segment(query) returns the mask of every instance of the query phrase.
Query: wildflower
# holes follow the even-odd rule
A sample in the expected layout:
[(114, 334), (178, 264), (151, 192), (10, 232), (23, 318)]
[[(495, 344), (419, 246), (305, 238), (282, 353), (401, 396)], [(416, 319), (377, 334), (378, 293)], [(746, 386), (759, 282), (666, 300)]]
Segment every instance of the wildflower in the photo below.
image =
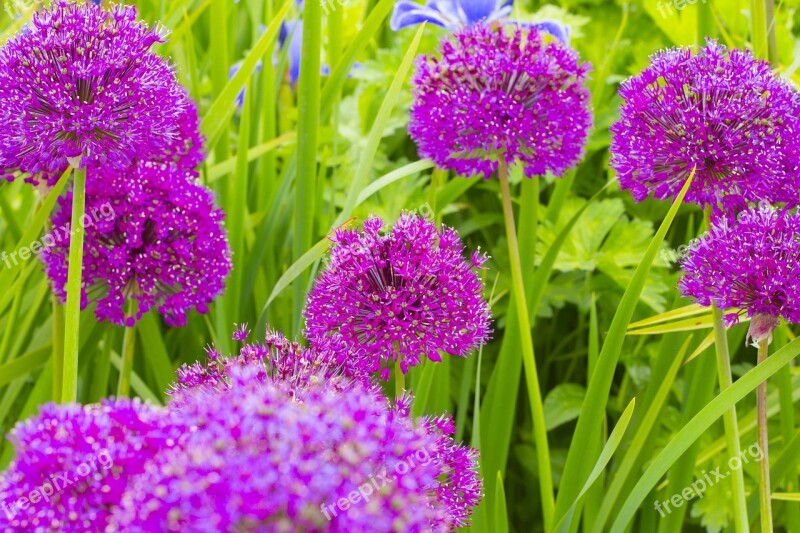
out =
[(648, 68), (622, 84), (619, 95), (623, 98), (619, 121), (612, 126), (611, 166), (617, 172), (620, 185), (640, 201), (652, 193), (658, 199), (675, 198), (696, 165), (696, 174), (686, 196), (687, 201), (714, 207), (760, 201), (798, 203), (796, 154), (800, 148), (800, 108), (797, 95), (793, 88), (774, 73), (767, 62), (755, 59), (750, 51), (729, 49), (708, 38), (705, 47), (694, 52), (688, 47), (670, 49), (653, 55)]
[(240, 342), (244, 342), (249, 337), (250, 331), (247, 323), (243, 323), (237, 327), (232, 335), (232, 340)]
[[(199, 428), (185, 438), (180, 449), (169, 450), (145, 466), (145, 472), (132, 483), (112, 521), (111, 531), (220, 531), (257, 529), (259, 525), (270, 524), (275, 530), (334, 531), (451, 531), (470, 510), (462, 508), (480, 488), (472, 451), (464, 464), (457, 453), (443, 447), (448, 438), (428, 423), (418, 424), (389, 404), (378, 388), (357, 381), (340, 388), (330, 387), (326, 381), (316, 381), (299, 390), (286, 381), (265, 377), (263, 363), (249, 362), (231, 368), (229, 389), (188, 391), (179, 414)], [(463, 481), (470, 499), (439, 501), (440, 494), (462, 493), (457, 486), (441, 490), (442, 485)], [(470, 472), (454, 473), (452, 468), (466, 468)]]
[[(243, 365), (263, 364), (263, 372), (258, 375), (259, 379), (264, 380), (268, 379), (289, 384), (293, 390), (299, 390), (312, 383), (324, 381), (334, 386), (341, 376), (346, 375), (348, 380), (357, 379), (365, 379), (366, 374), (357, 365), (358, 361), (346, 358), (342, 349), (334, 349), (329, 343), (313, 348), (306, 348), (295, 342), (289, 341), (280, 333), (269, 330), (262, 342), (246, 342), (249, 332), (240, 328), (234, 336), (244, 343), (236, 355), (224, 357), (214, 348), (206, 348), (208, 361), (204, 363), (196, 362), (190, 365), (185, 364), (178, 369), (176, 382), (172, 384), (167, 392), (173, 399), (173, 404), (180, 404), (184, 396), (189, 392), (228, 390), (231, 385), (231, 370)], [(247, 334), (239, 333), (244, 330)]]
[(174, 446), (189, 430), (163, 409), (123, 398), (92, 405), (60, 405), (48, 404), (42, 407), (39, 415), (17, 425), (11, 433), (11, 439), (16, 448), (16, 457), (0, 477), (0, 500), (6, 512), (0, 513), (0, 521), (3, 531), (104, 531), (112, 511), (118, 505), (130, 479), (143, 471), (146, 461)]
[(0, 48), (0, 166), (7, 179), (24, 173), (28, 182), (37, 183), (42, 180), (52, 184), (67, 167), (69, 161), (83, 165), (100, 164), (122, 172), (137, 159), (152, 159), (175, 143), (189, 102), (187, 95), (177, 82), (171, 66), (150, 50), (153, 44), (164, 42), (165, 33), (161, 27), (150, 28), (136, 20), (136, 9), (131, 6), (116, 6), (108, 10), (92, 3), (55, 0), (50, 8), (34, 13), (32, 22)]
[(800, 214), (764, 205), (741, 212), (737, 222), (721, 217), (714, 222), (710, 231), (689, 247), (681, 263), (684, 274), (679, 287), (684, 295), (693, 297), (701, 305), (738, 310), (725, 316), (728, 325), (736, 323), (741, 313), (751, 317), (749, 336), (756, 341), (769, 337), (781, 318), (791, 323), (800, 323)]
[[(343, 228), (335, 233), (328, 266), (320, 275), (308, 297), (305, 313), (308, 339), (313, 347), (327, 340), (339, 343), (347, 350), (347, 357), (362, 361), (368, 372), (378, 371), (383, 363), (399, 360), (403, 374), (420, 362), (420, 355), (441, 362), (439, 350), (462, 357), (487, 341), (490, 331), (490, 312), (483, 295), (484, 285), (473, 269), (482, 267), (485, 257), (475, 252), (468, 261), (463, 258), (463, 245), (456, 231), (445, 227), (439, 232), (434, 223), (412, 214), (403, 214), (391, 229), (383, 233), (384, 222), (374, 216), (365, 222), (363, 233)], [(388, 380), (388, 365), (381, 374)]]
[[(109, 214), (93, 220), (84, 216), (85, 232), (83, 274), (82, 309), (92, 301), (96, 302), (95, 315), (101, 320), (106, 319), (115, 324), (131, 326), (153, 307), (162, 314), (169, 326), (185, 325), (187, 312), (194, 308), (201, 313), (207, 312), (208, 306), (224, 289), (224, 281), (231, 269), (230, 252), (223, 224), (224, 213), (214, 205), (213, 193), (195, 181), (189, 173), (171, 165), (142, 162), (124, 174), (101, 168), (91, 169), (86, 192), (86, 212)], [(65, 300), (70, 235), (81, 228), (69, 229), (71, 193), (58, 201), (59, 207), (53, 218), (53, 230), (42, 255), (46, 272), (58, 297)], [(126, 311), (126, 304), (136, 301), (139, 310), (134, 314)]]
[(411, 0), (400, 0), (395, 3), (390, 23), (391, 29), (395, 31), (425, 22), (430, 23), (454, 31), (480, 23), (507, 22), (528, 28), (533, 28), (550, 34), (565, 44), (569, 43), (569, 27), (559, 22), (552, 20), (548, 20), (532, 23), (517, 21), (507, 21), (512, 10), (513, 0), (428, 0), (424, 6)]
[(546, 41), (539, 30), (479, 24), (459, 31), (441, 45), (439, 58), (424, 56), (418, 59), (412, 82), (415, 87), (409, 129), (421, 155), (431, 159), (439, 166), (467, 175), (480, 174), (487, 178), (496, 171), (501, 159), (509, 166), (519, 160), (527, 176), (532, 177), (550, 172), (561, 175), (580, 160), (592, 120), (589, 108), (590, 96), (585, 84), (589, 66), (580, 62), (576, 52), (557, 40)]

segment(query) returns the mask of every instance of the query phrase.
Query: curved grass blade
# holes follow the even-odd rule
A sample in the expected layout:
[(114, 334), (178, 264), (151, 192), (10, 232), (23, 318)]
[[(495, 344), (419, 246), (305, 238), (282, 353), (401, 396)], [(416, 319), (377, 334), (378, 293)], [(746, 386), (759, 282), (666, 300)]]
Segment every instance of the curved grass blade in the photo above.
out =
[(690, 446), (720, 418), (732, 406), (756, 389), (758, 385), (776, 373), (784, 366), (792, 361), (800, 352), (800, 339), (796, 339), (771, 355), (767, 360), (752, 369), (712, 400), (679, 431), (675, 435), (650, 464), (625, 501), (610, 530), (617, 532), (624, 531), (639, 507), (650, 492), (655, 487), (659, 480)]
[(635, 397), (629, 403), (623, 412), (618, 422), (612, 431), (607, 442), (603, 448), (589, 476), (565, 516), (563, 516), (554, 529), (561, 532), (569, 531), (569, 527), (564, 522), (565, 518), (572, 515), (575, 509), (579, 504), (584, 496), (607, 466), (619, 445), (630, 422), (635, 406)]
[(227, 83), (211, 105), (201, 122), (201, 130), (207, 139), (208, 148), (214, 145), (225, 124), (233, 114), (236, 107), (235, 102), (236, 98), (255, 69), (258, 61), (264, 56), (276, 39), (283, 20), (292, 2), (286, 1), (270, 24), (244, 59), (239, 70)]
[(642, 292), (652, 264), (671, 225), (694, 177), (694, 169), (671, 207), (644, 255), (631, 280), (621, 300), (600, 353), (596, 367), (589, 382), (586, 396), (567, 457), (556, 504), (556, 517), (560, 519), (566, 515), (577, 497), (581, 484), (588, 474), (589, 465), (596, 459), (585, 452), (585, 444), (599, 438), (600, 427), (596, 422), (604, 417), (611, 385), (628, 327)]

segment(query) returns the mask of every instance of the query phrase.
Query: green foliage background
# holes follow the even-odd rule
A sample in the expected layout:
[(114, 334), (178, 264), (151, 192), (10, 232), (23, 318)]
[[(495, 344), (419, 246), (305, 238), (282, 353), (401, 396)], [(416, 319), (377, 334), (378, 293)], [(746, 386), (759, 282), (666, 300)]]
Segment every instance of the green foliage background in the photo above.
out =
[[(609, 126), (619, 114), (618, 83), (647, 66), (649, 54), (666, 47), (702, 43), (707, 34), (732, 47), (751, 47), (751, 4), (740, 0), (710, 0), (667, 11), (659, 1), (565, 0), (557, 4), (517, 0), (512, 17), (521, 20), (559, 19), (572, 27), (572, 44), (593, 67), (591, 85), (595, 124), (583, 163), (561, 180), (547, 176), (535, 183), (511, 174), (528, 300), (534, 318), (533, 336), (552, 465), (537, 464), (517, 329), (509, 316), (512, 288), (498, 182), (433, 174), (431, 163), (419, 160), (406, 132), (411, 97), (408, 65), (415, 54), (432, 52), (447, 32), (435, 26), (394, 32), (387, 27), (393, 0), (351, 0), (323, 17), (317, 48), (303, 50), (303, 62), (329, 64), (332, 73), (293, 88), (287, 80), (287, 52), (277, 48), (275, 36), (282, 16), (302, 17), (297, 5), (258, 0), (153, 0), (137, 2), (141, 19), (160, 22), (173, 33), (159, 51), (173, 60), (179, 78), (199, 104), (209, 155), (201, 173), (225, 210), (234, 253), (234, 271), (225, 294), (205, 317), (193, 314), (185, 329), (168, 329), (157, 315), (148, 315), (137, 327), (134, 393), (160, 404), (177, 366), (200, 358), (211, 341), (228, 353), (233, 323), (249, 322), (261, 335), (267, 323), (291, 336), (300, 335), (303, 297), (321, 263), (330, 230), (343, 223), (358, 223), (372, 213), (390, 220), (406, 209), (431, 209), (436, 219), (458, 230), (470, 248), (480, 248), (492, 255), (484, 274), (496, 324), (492, 342), (478, 354), (414, 370), (409, 381), (421, 413), (453, 412), (460, 438), (480, 448), (487, 496), (473, 519), (475, 531), (543, 531), (544, 524), (537, 479), (542, 468), (550, 468), (558, 488), (569, 447), (596, 463), (605, 444), (614, 457), (600, 467), (593, 484), (585, 485), (589, 474), (571, 481), (574, 491), (586, 488), (563, 529), (593, 531), (620, 530), (669, 532), (732, 529), (729, 485), (722, 482), (662, 519), (653, 507), (725, 461), (722, 421), (713, 406), (738, 404), (742, 447), (755, 443), (755, 350), (744, 346), (745, 324), (729, 331), (739, 397), (719, 395), (708, 316), (699, 312), (687, 321), (667, 320), (623, 339), (620, 350), (605, 349), (612, 322), (626, 307), (637, 321), (690, 304), (677, 296), (674, 249), (697, 235), (703, 213), (684, 205), (670, 222), (667, 203), (649, 200), (637, 205), (619, 189), (608, 166)], [(49, 288), (36, 258), (14, 272), (0, 270), (0, 427), (5, 432), (52, 398), (53, 310)], [(800, 392), (800, 376), (787, 364), (800, 349), (790, 343), (769, 372), (774, 492), (797, 492), (800, 446), (796, 402)], [(95, 321), (91, 312), (82, 313), (79, 398), (87, 403), (115, 393), (123, 330)], [(0, 249), (10, 252), (25, 244), (26, 230), (41, 230), (34, 217), (42, 197), (23, 182), (0, 185)], [(788, 0), (775, 7), (781, 75), (798, 82), (797, 0)], [(600, 408), (598, 440), (587, 442), (573, 440), (578, 414), (589, 405)], [(800, 533), (800, 502), (774, 501), (776, 524)], [(3, 13), (4, 40), (30, 18), (31, 9), (18, 9), (24, 2), (8, 0), (5, 5), (20, 18)], [(611, 388), (587, 397), (587, 387), (598, 369), (612, 378)], [(753, 463), (744, 467), (747, 492), (755, 495), (757, 474)], [(773, 351), (795, 338), (789, 327), (782, 325), (773, 344)], [(319, 101), (319, 111), (299, 112), (298, 91), (310, 102)], [(0, 453), (3, 466), (13, 457), (13, 446), (4, 441)], [(643, 282), (641, 294), (622, 295), (637, 277)], [(238, 110), (233, 99), (246, 87), (245, 105)], [(751, 498), (750, 521), (757, 524), (757, 502)], [(640, 483), (646, 468), (658, 481)], [(242, 62), (239, 74), (229, 79), (230, 66)], [(665, 241), (655, 236), (664, 219)]]

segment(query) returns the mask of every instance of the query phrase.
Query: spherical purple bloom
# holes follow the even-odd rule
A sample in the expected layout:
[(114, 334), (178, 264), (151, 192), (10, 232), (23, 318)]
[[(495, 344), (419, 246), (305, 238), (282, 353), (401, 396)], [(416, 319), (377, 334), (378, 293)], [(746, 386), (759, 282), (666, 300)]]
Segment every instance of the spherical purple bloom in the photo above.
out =
[[(189, 172), (172, 165), (141, 162), (124, 173), (92, 167), (88, 169), (86, 204), (82, 302), (82, 309), (95, 300), (97, 317), (119, 325), (131, 325), (153, 307), (173, 326), (185, 325), (187, 312), (194, 308), (201, 313), (207, 312), (208, 306), (224, 289), (224, 281), (231, 269), (230, 252), (223, 224), (224, 213), (215, 206), (213, 193), (194, 180)], [(56, 295), (64, 301), (68, 266), (71, 193), (58, 201), (59, 207), (52, 220), (54, 229), (44, 238), (46, 245), (42, 258)], [(133, 300), (137, 301), (138, 309), (134, 315), (125, 306)]]
[(8, 177), (20, 172), (29, 174), (26, 180), (36, 183), (40, 178), (52, 183), (67, 167), (69, 158), (82, 157), (82, 165), (101, 164), (122, 171), (136, 159), (151, 159), (174, 143), (180, 133), (181, 122), (189, 104), (187, 95), (177, 82), (171, 66), (150, 50), (153, 44), (164, 42), (164, 33), (161, 27), (150, 28), (136, 19), (136, 9), (131, 6), (116, 6), (107, 10), (92, 3), (55, 0), (50, 8), (34, 13), (32, 22), (0, 48), (0, 167)]
[(485, 257), (476, 252), (466, 261), (463, 256), (464, 247), (456, 231), (444, 226), (440, 232), (434, 223), (412, 214), (403, 214), (391, 229), (384, 233), (382, 220), (373, 216), (365, 222), (363, 232), (342, 228), (335, 233), (328, 266), (320, 275), (308, 297), (305, 312), (307, 337), (314, 347), (331, 338), (346, 348), (349, 357), (363, 361), (363, 367), (372, 372), (380, 371), (383, 362), (382, 378), (388, 379), (390, 361), (399, 360), (403, 372), (420, 363), (420, 355), (441, 362), (440, 350), (461, 357), (487, 341), (490, 333), (490, 311), (483, 295), (484, 285), (475, 270), (483, 265)]
[(651, 193), (658, 199), (674, 198), (696, 165), (696, 173), (685, 200), (704, 206), (723, 207), (729, 202), (737, 203), (760, 201), (798, 203), (797, 158), (800, 151), (800, 99), (789, 83), (779, 78), (765, 61), (758, 60), (748, 51), (727, 48), (710, 39), (695, 54), (690, 47), (669, 49), (651, 56), (651, 66), (622, 84), (619, 95), (623, 98), (619, 121), (612, 126), (611, 166), (617, 173), (621, 188), (629, 190), (638, 202)]
[(592, 121), (589, 92), (585, 85), (589, 66), (580, 62), (576, 52), (556, 39), (547, 39), (537, 30), (510, 26), (478, 24), (459, 31), (441, 45), (441, 57), (419, 57), (412, 81), (415, 95), (411, 110), (409, 132), (422, 156), (432, 159), (437, 165), (467, 175), (481, 174), (487, 179), (496, 170), (501, 159), (508, 165), (520, 161), (528, 178), (550, 172), (559, 176), (580, 161)]
[[(181, 449), (169, 450), (145, 466), (145, 473), (132, 483), (113, 519), (110, 531), (249, 531), (270, 532), (303, 530), (308, 532), (425, 531), (450, 531), (457, 523), (448, 505), (438, 500), (440, 485), (456, 478), (441, 457), (454, 455), (441, 447), (442, 436), (393, 409), (377, 387), (351, 381), (348, 387), (331, 387), (323, 380), (298, 390), (285, 381), (263, 378), (263, 364), (251, 363), (237, 366), (230, 374), (231, 386), (214, 394), (208, 389), (189, 391), (179, 409), (183, 417), (198, 428), (183, 441)], [(347, 508), (337, 505), (343, 499), (351, 498)], [(475, 472), (475, 462), (466, 466)]]
[[(734, 309), (751, 317), (750, 336), (757, 340), (768, 337), (780, 318), (792, 323), (800, 323), (800, 215), (783, 209), (779, 210), (766, 205), (743, 211), (736, 222), (722, 216), (714, 222), (709, 233), (692, 243), (681, 262), (684, 274), (680, 282), (680, 290), (684, 295), (693, 297), (700, 305), (714, 305), (721, 309)], [(729, 325), (738, 321), (738, 312), (725, 316)]]
[(112, 511), (119, 503), (130, 479), (143, 471), (145, 462), (175, 445), (189, 430), (164, 409), (122, 398), (93, 405), (46, 405), (41, 408), (41, 414), (17, 425), (10, 435), (16, 447), (16, 457), (0, 478), (0, 496), (5, 512), (0, 513), (0, 525), (4, 531), (104, 532)]

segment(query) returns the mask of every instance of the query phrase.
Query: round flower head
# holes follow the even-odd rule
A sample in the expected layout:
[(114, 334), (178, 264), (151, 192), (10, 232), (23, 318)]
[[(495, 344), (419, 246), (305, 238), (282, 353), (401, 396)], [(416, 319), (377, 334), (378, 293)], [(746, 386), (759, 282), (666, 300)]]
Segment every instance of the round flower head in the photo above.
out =
[(363, 361), (362, 368), (375, 373), (386, 363), (381, 376), (388, 380), (390, 360), (399, 360), (403, 372), (420, 363), (420, 357), (425, 356), (434, 361), (441, 361), (440, 351), (464, 357), (473, 349), (487, 341), (490, 330), (490, 311), (483, 295), (484, 286), (474, 269), (482, 266), (486, 258), (475, 252), (468, 261), (463, 258), (463, 245), (456, 231), (444, 226), (440, 232), (434, 223), (412, 214), (403, 214), (391, 229), (383, 233), (383, 221), (373, 216), (365, 222), (363, 232), (348, 229), (338, 230), (334, 236), (329, 263), (317, 280), (308, 297), (305, 312), (307, 335), (312, 347), (331, 339), (347, 349), (349, 356)]
[[(455, 522), (448, 506), (438, 501), (439, 479), (451, 479), (449, 465), (440, 460), (440, 436), (392, 409), (377, 388), (354, 382), (344, 388), (330, 388), (323, 380), (298, 391), (283, 381), (262, 378), (263, 366), (252, 363), (239, 366), (230, 373), (231, 387), (209, 398), (208, 392), (189, 394), (179, 411), (186, 421), (197, 426), (197, 431), (187, 436), (180, 449), (169, 450), (145, 467), (145, 472), (131, 485), (112, 521), (111, 531), (149, 532), (154, 531), (272, 531), (343, 532), (391, 531), (450, 531)], [(354, 491), (360, 495), (346, 510), (336, 505), (343, 498), (348, 498)]]
[(756, 341), (769, 337), (780, 317), (791, 323), (800, 323), (800, 215), (766, 206), (743, 211), (736, 222), (723, 217), (715, 221), (709, 233), (692, 244), (681, 261), (684, 275), (680, 282), (681, 292), (705, 306), (715, 305), (721, 309), (735, 309), (739, 312), (726, 315), (727, 324), (736, 323), (740, 312), (752, 317), (749, 335)]
[[(118, 325), (131, 325), (153, 307), (173, 326), (185, 325), (187, 311), (194, 307), (202, 314), (224, 288), (224, 281), (231, 268), (230, 253), (223, 222), (224, 214), (214, 204), (213, 193), (192, 179), (190, 175), (172, 165), (140, 163), (124, 174), (106, 169), (90, 168), (86, 192), (86, 202), (82, 308), (96, 300), (96, 316)], [(54, 229), (44, 238), (45, 248), (42, 258), (56, 295), (64, 301), (68, 266), (71, 193), (59, 200), (59, 208), (52, 220)], [(138, 303), (138, 312), (126, 317), (126, 306), (132, 299)]]
[(546, 39), (541, 31), (515, 26), (478, 24), (459, 31), (441, 45), (441, 58), (423, 56), (418, 59), (412, 82), (415, 87), (415, 96), (410, 115), (409, 132), (422, 156), (432, 159), (437, 165), (467, 175), (481, 174), (487, 179), (496, 170), (501, 159), (509, 166), (519, 160), (527, 176), (531, 177), (551, 172), (558, 176), (580, 161), (591, 123), (590, 95), (585, 85), (589, 65), (580, 62), (576, 52), (555, 38)]
[(28, 174), (27, 180), (36, 183), (41, 178), (51, 182), (67, 168), (69, 158), (82, 158), (82, 164), (101, 164), (123, 170), (136, 159), (151, 159), (175, 142), (189, 102), (185, 91), (178, 85), (171, 66), (150, 50), (153, 44), (164, 42), (163, 28), (150, 28), (136, 20), (136, 9), (130, 6), (114, 6), (107, 11), (96, 3), (54, 0), (49, 8), (35, 13), (32, 22), (0, 48), (0, 166), (8, 177), (20, 172)]
[(162, 408), (153, 407), (136, 400), (121, 399), (86, 406), (48, 404), (42, 407), (40, 415), (19, 424), (10, 435), (16, 447), (16, 457), (0, 478), (0, 499), (6, 512), (0, 514), (0, 525), (3, 531), (41, 531), (104, 532), (112, 511), (119, 503), (130, 479), (143, 471), (144, 464), (154, 456), (175, 445), (187, 430)]
[(755, 59), (749, 51), (727, 49), (713, 40), (707, 40), (706, 46), (694, 52), (688, 47), (667, 50), (651, 56), (651, 66), (621, 85), (620, 94), (623, 100), (619, 121), (612, 126), (611, 166), (617, 173), (621, 188), (629, 190), (638, 202), (651, 193), (659, 200), (676, 197), (696, 165), (696, 173), (685, 199), (703, 206), (716, 207), (757, 201), (797, 203), (796, 160), (800, 144), (800, 101), (791, 86), (777, 76), (766, 62)]

